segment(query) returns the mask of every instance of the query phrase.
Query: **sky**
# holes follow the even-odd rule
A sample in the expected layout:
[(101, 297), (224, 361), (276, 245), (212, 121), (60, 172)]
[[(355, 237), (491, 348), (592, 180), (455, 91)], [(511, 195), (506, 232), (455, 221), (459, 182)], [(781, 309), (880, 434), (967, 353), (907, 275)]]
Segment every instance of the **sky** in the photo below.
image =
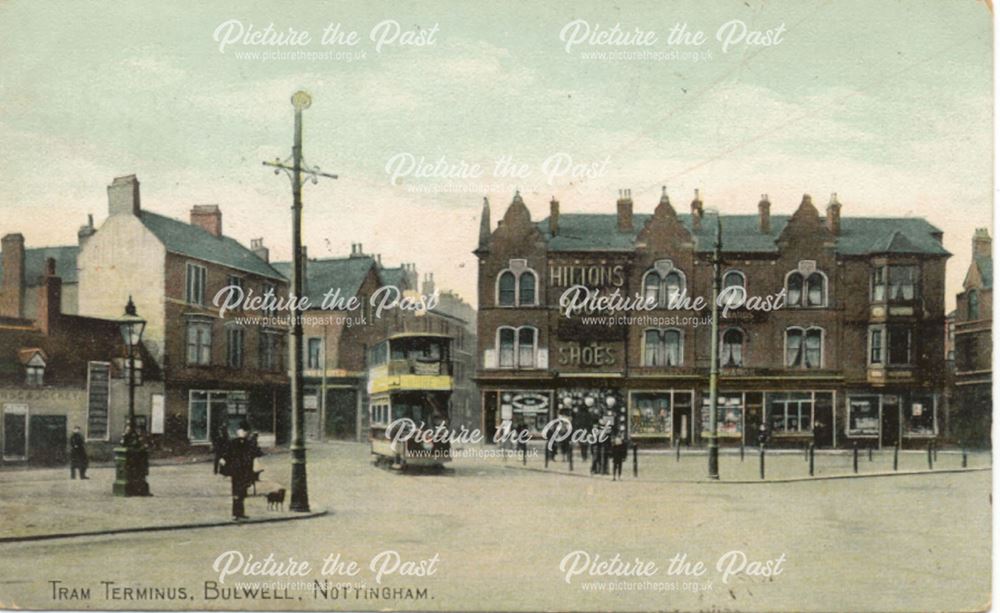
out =
[[(389, 265), (408, 261), (475, 304), (477, 236), (482, 198), (492, 202), (494, 224), (519, 187), (534, 219), (545, 218), (553, 195), (564, 212), (614, 212), (618, 189), (631, 188), (637, 212), (652, 212), (663, 185), (682, 212), (698, 187), (706, 206), (728, 213), (753, 213), (762, 193), (768, 193), (774, 214), (791, 214), (805, 192), (821, 207), (835, 191), (846, 215), (923, 216), (945, 232), (949, 309), (969, 264), (972, 230), (992, 226), (992, 15), (981, 1), (740, 0), (648, 2), (312, 2), (290, 3), (34, 2), (10, 0), (0, 4), (0, 147), (0, 233), (23, 232), (29, 247), (72, 243), (89, 212), (99, 225), (107, 215), (106, 187), (116, 175), (137, 174), (144, 208), (186, 220), (192, 204), (219, 203), (225, 232), (245, 243), (262, 235), (276, 260), (290, 258), (290, 183), (260, 164), (290, 154), (293, 116), (290, 94), (304, 88), (314, 99), (303, 120), (305, 161), (340, 176), (304, 188), (304, 239), (311, 257), (344, 256), (358, 242)], [(285, 38), (260, 38), (269, 26)]]

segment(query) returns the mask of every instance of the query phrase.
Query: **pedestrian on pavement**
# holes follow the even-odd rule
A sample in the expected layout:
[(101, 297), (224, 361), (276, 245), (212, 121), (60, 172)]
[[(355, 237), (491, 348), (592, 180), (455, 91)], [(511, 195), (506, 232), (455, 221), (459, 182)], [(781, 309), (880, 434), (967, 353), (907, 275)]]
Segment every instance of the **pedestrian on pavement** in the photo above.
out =
[(218, 426), (213, 433), (212, 440), (212, 448), (214, 459), (213, 470), (213, 474), (220, 474), (220, 461), (224, 455), (229, 441), (228, 430), (227, 424), (223, 423)]
[(248, 519), (245, 513), (244, 502), (248, 487), (253, 484), (255, 475), (253, 468), (254, 450), (251, 441), (247, 438), (249, 427), (246, 423), (242, 423), (237, 427), (236, 438), (229, 440), (226, 450), (220, 461), (220, 466), (223, 474), (231, 479), (232, 506), (232, 519), (236, 521)]
[(623, 435), (620, 434), (612, 440), (611, 452), (613, 464), (612, 475), (613, 473), (613, 480), (619, 480), (622, 475), (622, 470), (623, 464), (627, 457), (627, 447), (625, 439)]
[(75, 426), (72, 434), (70, 438), (70, 451), (71, 479), (76, 479), (76, 472), (79, 471), (81, 480), (89, 479), (86, 474), (89, 463), (85, 445), (85, 441), (79, 426)]

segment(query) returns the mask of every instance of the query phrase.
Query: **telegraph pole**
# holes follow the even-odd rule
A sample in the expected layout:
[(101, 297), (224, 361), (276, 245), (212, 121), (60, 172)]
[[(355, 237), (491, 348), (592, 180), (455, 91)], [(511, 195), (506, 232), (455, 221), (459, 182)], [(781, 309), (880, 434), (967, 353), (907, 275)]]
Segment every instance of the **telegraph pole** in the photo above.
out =
[[(272, 162), (262, 162), (266, 166), (275, 167), (275, 175), (283, 171), (291, 179), (293, 196), (292, 215), (292, 242), (293, 256), (291, 288), (296, 301), (301, 298), (303, 283), (302, 275), (303, 271), (301, 230), (302, 214), (302, 194), (303, 174), (315, 184), (320, 176), (335, 179), (337, 175), (320, 172), (318, 166), (310, 167), (304, 166), (302, 152), (302, 111), (311, 107), (311, 98), (305, 91), (298, 91), (290, 99), (295, 110), (293, 146), (290, 167), (288, 158), (283, 162), (279, 158)], [(292, 437), (290, 448), (292, 460), (290, 511), (309, 512), (305, 438), (304, 434), (303, 379), (302, 321), (299, 313), (293, 309), (290, 313), (291, 321), (291, 335), (289, 347), (292, 355), (291, 399)]]
[(722, 247), (721, 230), (721, 214), (717, 214), (717, 223), (715, 240), (712, 258), (713, 268), (713, 287), (711, 309), (711, 343), (710, 356), (711, 362), (709, 379), (710, 401), (710, 429), (708, 445), (708, 478), (714, 480), (719, 480), (718, 416), (719, 339), (718, 300), (721, 289), (721, 251)]

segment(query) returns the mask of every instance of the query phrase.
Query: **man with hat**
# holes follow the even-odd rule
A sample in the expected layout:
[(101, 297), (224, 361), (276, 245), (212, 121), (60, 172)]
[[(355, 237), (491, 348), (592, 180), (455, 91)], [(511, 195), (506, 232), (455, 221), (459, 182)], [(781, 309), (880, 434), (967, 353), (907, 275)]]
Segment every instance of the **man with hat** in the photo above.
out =
[(241, 422), (237, 428), (236, 437), (229, 441), (224, 454), (220, 461), (220, 467), (223, 475), (230, 477), (231, 481), (232, 501), (232, 519), (236, 521), (248, 519), (245, 513), (244, 505), (247, 489), (254, 481), (253, 461), (256, 454), (254, 447), (248, 438), (249, 425), (245, 422)]

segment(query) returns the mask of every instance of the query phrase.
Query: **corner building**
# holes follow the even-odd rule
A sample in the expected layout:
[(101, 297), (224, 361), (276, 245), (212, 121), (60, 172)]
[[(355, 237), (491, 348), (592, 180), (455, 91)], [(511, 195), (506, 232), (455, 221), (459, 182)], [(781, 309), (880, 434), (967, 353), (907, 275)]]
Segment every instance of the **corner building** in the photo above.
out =
[[(938, 433), (938, 410), (945, 378), (944, 273), (948, 253), (942, 246), (942, 232), (924, 220), (912, 218), (841, 217), (842, 206), (834, 193), (823, 217), (806, 194), (792, 215), (772, 215), (769, 198), (762, 196), (756, 216), (707, 214), (697, 191), (688, 214), (677, 214), (665, 191), (652, 214), (634, 213), (630, 190), (622, 190), (612, 214), (561, 214), (559, 201), (551, 201), (549, 218), (535, 222), (518, 193), (494, 228), (489, 203), (484, 201), (478, 248), (479, 360), (476, 379), (482, 396), (483, 428), (489, 437), (504, 420), (523, 422), (535, 433), (559, 413), (571, 417), (577, 427), (589, 428), (600, 420), (613, 420), (615, 430), (640, 443), (699, 445), (705, 440), (709, 421), (708, 379), (711, 343), (712, 250), (721, 221), (722, 285), (751, 299), (784, 296), (784, 307), (773, 311), (734, 308), (720, 320), (718, 425), (721, 444), (756, 445), (763, 430), (771, 446), (800, 446), (813, 441), (819, 447), (923, 446)], [(566, 289), (580, 285), (601, 295), (644, 296), (657, 305), (651, 310), (563, 316), (559, 304)], [(690, 303), (698, 296), (705, 301), (704, 309)], [(690, 299), (678, 306), (674, 301), (680, 295)]]

